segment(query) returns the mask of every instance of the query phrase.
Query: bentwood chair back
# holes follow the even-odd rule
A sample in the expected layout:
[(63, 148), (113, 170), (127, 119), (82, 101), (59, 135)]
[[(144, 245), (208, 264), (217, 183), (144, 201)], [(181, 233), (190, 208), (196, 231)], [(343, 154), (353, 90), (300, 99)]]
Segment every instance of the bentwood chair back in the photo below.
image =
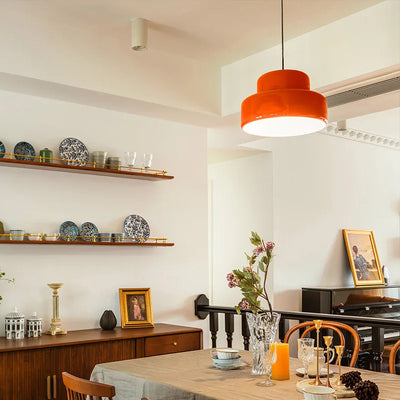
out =
[[(342, 330), (346, 330), (352, 335), (354, 346), (351, 360), (350, 361), (350, 367), (354, 367), (357, 360), (360, 347), (360, 339), (358, 333), (351, 327), (345, 324), (333, 321), (322, 321), (321, 329), (330, 329), (336, 332), (339, 336), (341, 345), (345, 345), (345, 340), (343, 335)], [(305, 337), (310, 330), (315, 330), (315, 326), (314, 321), (306, 321), (298, 324), (289, 329), (284, 338), (284, 343), (288, 343), (290, 336), (296, 331), (300, 329), (305, 328), (305, 330), (300, 337)]]
[(389, 360), (389, 372), (393, 374), (396, 374), (395, 368), (395, 364), (396, 354), (398, 350), (400, 347), (400, 340), (396, 342), (392, 349), (390, 353)]
[(111, 400), (115, 395), (115, 386), (94, 382), (74, 376), (66, 372), (62, 372), (63, 382), (66, 388), (68, 400), (100, 400), (104, 398)]

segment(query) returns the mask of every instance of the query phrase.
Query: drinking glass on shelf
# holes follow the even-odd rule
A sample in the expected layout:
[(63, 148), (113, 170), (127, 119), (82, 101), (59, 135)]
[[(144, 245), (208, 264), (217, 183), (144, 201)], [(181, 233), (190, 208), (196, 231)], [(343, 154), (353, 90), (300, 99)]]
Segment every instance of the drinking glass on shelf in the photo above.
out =
[(298, 339), (298, 358), (302, 361), (304, 368), (304, 379), (309, 379), (308, 372), (310, 362), (312, 362), (314, 358), (314, 339), (312, 338), (300, 338), (302, 339)]
[(143, 168), (149, 169), (150, 168), (151, 168), (152, 163), (152, 159), (153, 155), (150, 153), (144, 153), (143, 160)]
[(276, 363), (277, 360), (276, 343), (271, 343), (267, 348), (265, 352), (265, 357), (266, 375), (266, 379), (262, 383), (263, 386), (271, 386), (275, 385), (275, 383), (271, 381), (272, 365)]
[(136, 152), (126, 152), (125, 151), (124, 156), (125, 165), (129, 167), (133, 167), (135, 163), (136, 157)]

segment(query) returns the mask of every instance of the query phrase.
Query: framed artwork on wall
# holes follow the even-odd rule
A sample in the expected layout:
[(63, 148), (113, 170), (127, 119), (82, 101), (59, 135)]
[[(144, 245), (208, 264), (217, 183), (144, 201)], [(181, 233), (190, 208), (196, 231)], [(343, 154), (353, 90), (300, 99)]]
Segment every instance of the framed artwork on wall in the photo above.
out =
[(383, 285), (385, 283), (377, 251), (373, 233), (372, 231), (343, 229), (343, 233), (345, 242), (350, 265), (355, 285), (355, 286), (374, 285)]
[(153, 319), (150, 288), (120, 288), (119, 291), (120, 302), (121, 324), (122, 328), (133, 328), (152, 327), (154, 326)]

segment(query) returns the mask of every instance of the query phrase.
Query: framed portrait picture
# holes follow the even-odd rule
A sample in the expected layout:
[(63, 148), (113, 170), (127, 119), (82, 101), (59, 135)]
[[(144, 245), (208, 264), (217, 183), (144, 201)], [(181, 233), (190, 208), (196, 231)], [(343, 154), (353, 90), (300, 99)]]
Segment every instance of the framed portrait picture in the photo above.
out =
[(121, 323), (122, 328), (131, 328), (152, 327), (154, 326), (153, 319), (150, 288), (123, 288), (119, 290), (120, 303)]
[(354, 230), (343, 229), (343, 233), (355, 286), (370, 285), (383, 285), (385, 283), (377, 251), (373, 233), (372, 231)]

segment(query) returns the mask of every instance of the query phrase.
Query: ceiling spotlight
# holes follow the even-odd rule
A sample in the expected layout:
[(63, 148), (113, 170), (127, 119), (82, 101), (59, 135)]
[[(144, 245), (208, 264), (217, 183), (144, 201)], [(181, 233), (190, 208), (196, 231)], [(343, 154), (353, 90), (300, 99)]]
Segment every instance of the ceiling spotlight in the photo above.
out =
[(132, 18), (131, 21), (131, 46), (133, 50), (138, 51), (147, 50), (147, 21), (142, 18)]

